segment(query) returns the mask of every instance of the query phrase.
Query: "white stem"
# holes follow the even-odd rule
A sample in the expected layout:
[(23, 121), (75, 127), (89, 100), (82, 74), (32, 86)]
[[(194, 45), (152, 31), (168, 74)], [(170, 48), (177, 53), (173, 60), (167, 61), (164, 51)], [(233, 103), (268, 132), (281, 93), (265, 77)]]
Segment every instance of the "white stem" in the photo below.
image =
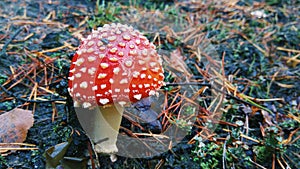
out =
[(92, 141), (95, 143), (95, 149), (97, 153), (113, 154), (119, 151), (118, 150), (116, 144), (118, 135), (123, 112), (124, 108), (118, 104), (105, 107), (99, 107), (89, 110), (90, 109), (78, 108), (75, 109), (80, 123), (83, 128)]

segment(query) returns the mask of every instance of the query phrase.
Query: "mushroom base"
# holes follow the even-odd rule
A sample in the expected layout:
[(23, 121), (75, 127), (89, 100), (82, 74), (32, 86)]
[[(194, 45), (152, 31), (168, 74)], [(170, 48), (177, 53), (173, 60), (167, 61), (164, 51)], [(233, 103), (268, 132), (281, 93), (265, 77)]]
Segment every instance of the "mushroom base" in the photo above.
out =
[(116, 104), (109, 106), (105, 107), (105, 108), (100, 106), (93, 109), (76, 108), (77, 116), (81, 125), (89, 137), (95, 144), (95, 151), (98, 153), (113, 154), (118, 152), (118, 149), (116, 145), (118, 135), (124, 109), (121, 105)]

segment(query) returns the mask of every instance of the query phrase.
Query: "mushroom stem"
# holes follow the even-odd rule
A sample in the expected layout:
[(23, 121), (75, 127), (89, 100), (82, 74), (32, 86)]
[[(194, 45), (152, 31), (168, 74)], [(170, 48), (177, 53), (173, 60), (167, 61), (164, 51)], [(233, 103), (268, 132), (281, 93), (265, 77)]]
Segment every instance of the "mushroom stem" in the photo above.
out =
[(118, 135), (124, 109), (121, 105), (117, 104), (104, 107), (100, 106), (91, 110), (80, 108), (80, 112), (76, 110), (77, 115), (82, 127), (86, 132), (89, 137), (95, 144), (95, 151), (98, 153), (113, 154), (118, 152), (118, 149), (116, 145)]

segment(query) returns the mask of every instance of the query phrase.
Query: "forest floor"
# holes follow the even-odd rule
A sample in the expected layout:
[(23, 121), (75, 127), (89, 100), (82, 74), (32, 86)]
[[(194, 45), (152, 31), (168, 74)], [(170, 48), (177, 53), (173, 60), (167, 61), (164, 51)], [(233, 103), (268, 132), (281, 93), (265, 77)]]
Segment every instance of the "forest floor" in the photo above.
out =
[[(102, 1), (84, 0), (80, 1), (64, 0), (35, 1), (29, 0), (1, 0), (0, 8), (0, 121), (0, 168), (26, 169), (37, 168), (101, 168), (105, 169), (142, 168), (168, 169), (199, 168), (270, 168), (275, 169), (300, 168), (300, 4), (300, 0), (235, 0), (229, 1), (207, 0), (150, 1)], [(96, 155), (90, 142), (79, 123), (67, 90), (70, 61), (80, 43), (80, 38), (85, 37), (95, 28), (112, 23), (119, 23), (131, 25), (142, 33), (157, 46), (158, 53), (162, 56), (167, 86), (161, 88), (161, 98), (166, 100), (155, 103), (162, 109), (157, 111), (162, 128), (158, 131), (151, 130), (151, 125), (136, 123), (125, 113), (119, 134), (140, 139), (145, 138), (157, 140), (152, 144), (141, 141), (150, 150), (142, 153), (144, 158), (132, 158), (118, 155), (118, 160), (113, 163), (107, 155)], [(34, 123), (28, 122), (29, 130), (23, 131), (12, 118), (6, 115), (16, 108), (29, 111), (33, 114)], [(172, 140), (165, 139), (167, 129), (173, 126), (185, 132), (183, 137)], [(161, 143), (168, 145), (168, 150), (151, 156), (151, 147)], [(26, 139), (16, 142), (14, 135), (8, 131), (20, 130)], [(15, 117), (23, 123), (26, 117)]]

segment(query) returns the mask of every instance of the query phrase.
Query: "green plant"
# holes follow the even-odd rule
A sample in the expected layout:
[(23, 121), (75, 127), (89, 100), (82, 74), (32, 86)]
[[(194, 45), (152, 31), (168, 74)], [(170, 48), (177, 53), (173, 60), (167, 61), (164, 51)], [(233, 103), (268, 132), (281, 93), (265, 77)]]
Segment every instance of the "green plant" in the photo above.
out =
[(258, 162), (263, 164), (266, 161), (272, 161), (272, 158), (273, 154), (278, 155), (282, 155), (285, 151), (286, 148), (285, 147), (281, 142), (283, 141), (283, 137), (279, 135), (279, 130), (277, 127), (273, 126), (272, 126), (265, 129), (266, 131), (266, 135), (263, 140), (263, 142), (264, 144), (256, 146), (254, 146), (254, 153), (256, 154), (257, 160)]
[(206, 169), (216, 168), (220, 165), (219, 161), (220, 163), (222, 156), (222, 147), (219, 145), (213, 142), (208, 142), (206, 143), (201, 137), (197, 137), (195, 138), (197, 147), (196, 148), (192, 153), (193, 153), (197, 156), (193, 158), (194, 161), (200, 163), (201, 168)]
[(4, 157), (0, 155), (0, 168), (6, 168), (7, 167), (7, 163)]
[(2, 74), (0, 74), (0, 84), (2, 84), (6, 81), (8, 77), (6, 75)]
[(95, 28), (111, 22), (118, 22), (119, 20), (120, 19), (116, 16), (120, 13), (121, 9), (121, 8), (120, 4), (111, 2), (108, 2), (107, 5), (103, 4), (99, 5), (99, 0), (97, 0), (96, 5), (97, 11), (96, 15), (92, 16), (92, 18), (91, 19), (87, 21), (89, 27), (91, 28)]

